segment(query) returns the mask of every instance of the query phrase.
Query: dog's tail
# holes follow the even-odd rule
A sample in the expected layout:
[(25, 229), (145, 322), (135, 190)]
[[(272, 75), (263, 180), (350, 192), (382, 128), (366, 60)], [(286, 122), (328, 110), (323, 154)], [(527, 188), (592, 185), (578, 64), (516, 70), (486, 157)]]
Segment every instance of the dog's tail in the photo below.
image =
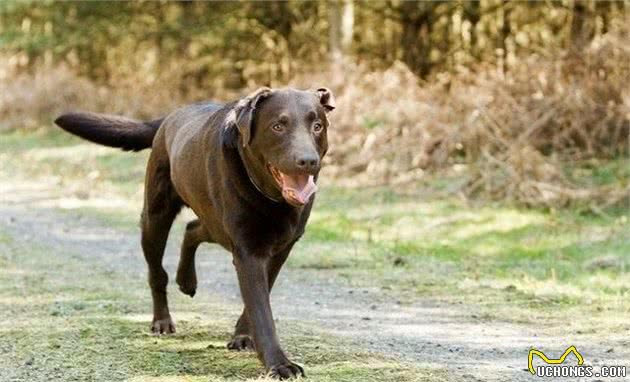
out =
[(145, 122), (118, 116), (100, 114), (84, 112), (75, 112), (61, 115), (53, 122), (63, 129), (73, 134), (92, 142), (112, 147), (120, 148), (126, 151), (137, 151), (152, 147), (153, 139), (164, 118), (151, 121)]

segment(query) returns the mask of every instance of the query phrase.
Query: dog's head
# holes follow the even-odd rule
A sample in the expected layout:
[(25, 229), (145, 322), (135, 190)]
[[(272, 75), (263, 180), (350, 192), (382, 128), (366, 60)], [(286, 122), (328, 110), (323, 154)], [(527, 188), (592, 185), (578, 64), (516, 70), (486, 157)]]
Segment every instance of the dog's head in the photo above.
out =
[(335, 108), (334, 98), (330, 90), (323, 88), (312, 91), (302, 91), (288, 88), (277, 90), (261, 88), (237, 103), (233, 110), (234, 123), (239, 135), (239, 143), (258, 164), (258, 168), (264, 168), (266, 179), (271, 180), (287, 202), (295, 206), (305, 205), (317, 189), (314, 180), (320, 170), (321, 162), (328, 149), (327, 130), (330, 126), (327, 114)]

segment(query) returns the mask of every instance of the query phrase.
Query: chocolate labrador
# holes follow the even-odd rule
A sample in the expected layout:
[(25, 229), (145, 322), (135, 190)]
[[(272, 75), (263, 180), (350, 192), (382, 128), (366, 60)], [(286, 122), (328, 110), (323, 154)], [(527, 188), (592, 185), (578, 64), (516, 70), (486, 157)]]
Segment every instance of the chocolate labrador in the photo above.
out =
[(335, 106), (333, 94), (325, 87), (314, 91), (262, 88), (242, 99), (224, 105), (213, 103), (199, 103), (177, 109), (164, 118), (148, 122), (91, 113), (67, 113), (56, 119), (55, 123), (66, 131), (96, 143), (136, 151), (152, 147), (146, 171), (144, 206), (141, 221), (142, 234), (141, 242), (148, 269), (148, 278), (153, 300), (153, 318), (151, 330), (157, 334), (175, 332), (175, 325), (168, 308), (166, 291), (168, 276), (162, 265), (165, 246), (172, 222), (183, 206), (191, 207), (198, 219), (187, 224), (182, 245), (176, 280), (182, 292), (192, 297), (196, 291), (195, 251), (202, 242), (217, 243), (232, 253), (244, 306), (228, 348), (236, 350), (254, 349), (271, 375), (282, 379), (305, 374), (302, 367), (290, 361), (280, 346), (271, 309), (269, 295), (278, 274), (293, 246), (302, 235), (313, 204), (316, 183), (322, 160), (327, 151), (328, 114)]

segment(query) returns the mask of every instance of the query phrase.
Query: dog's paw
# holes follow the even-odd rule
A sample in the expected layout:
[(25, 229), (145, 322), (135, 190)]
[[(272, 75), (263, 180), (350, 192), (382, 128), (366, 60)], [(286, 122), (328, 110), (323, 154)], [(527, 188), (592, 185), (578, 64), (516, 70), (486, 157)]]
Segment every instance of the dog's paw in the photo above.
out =
[(255, 345), (253, 339), (249, 335), (243, 334), (235, 335), (227, 345), (227, 349), (238, 351), (248, 350), (255, 351)]
[(177, 283), (181, 292), (191, 297), (191, 299), (195, 295), (197, 287), (197, 279), (195, 269), (186, 272), (178, 270), (176, 278)]
[(176, 332), (175, 325), (174, 321), (169, 317), (167, 318), (158, 320), (154, 319), (151, 326), (151, 330), (152, 334), (156, 335), (167, 334), (172, 334)]
[(302, 367), (288, 360), (280, 364), (272, 366), (269, 371), (271, 377), (283, 380), (286, 379), (298, 377), (300, 376), (305, 377), (304, 371)]

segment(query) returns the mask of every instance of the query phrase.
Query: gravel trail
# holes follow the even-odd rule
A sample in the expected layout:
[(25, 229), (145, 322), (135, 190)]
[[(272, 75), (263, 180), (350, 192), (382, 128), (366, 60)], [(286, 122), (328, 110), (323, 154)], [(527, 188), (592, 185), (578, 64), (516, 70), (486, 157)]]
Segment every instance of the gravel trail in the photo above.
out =
[[(560, 355), (569, 344), (585, 349), (590, 354), (613, 353), (607, 364), (625, 364), (630, 356), (623, 346), (628, 340), (605, 338), (599, 341), (570, 332), (561, 338), (549, 334), (545, 328), (479, 319), (474, 305), (447, 305), (427, 299), (417, 299), (412, 305), (400, 304), (395, 297), (377, 288), (350, 288), (337, 281), (332, 271), (287, 268), (282, 271), (272, 296), (275, 317), (280, 320), (298, 320), (328, 333), (346, 338), (364, 350), (395, 356), (425, 366), (446, 367), (460, 381), (530, 381), (541, 380), (527, 372), (527, 353), (532, 346), (542, 348), (551, 355)], [(89, 215), (59, 211), (60, 193), (53, 186), (41, 184), (4, 185), (0, 189), (0, 226), (15, 238), (29, 240), (49, 248), (53, 256), (63, 256), (69, 253), (78, 254), (81, 260), (136, 278), (146, 279), (145, 266), (140, 250), (138, 230), (125, 230), (108, 227)], [(217, 298), (228, 306), (234, 305), (235, 318), (241, 309), (239, 292), (230, 256), (223, 250), (213, 245), (202, 245), (197, 258), (200, 284), (195, 299)], [(171, 293), (179, 293), (174, 281), (181, 227), (169, 241), (165, 264), (171, 280), (169, 287)], [(171, 310), (177, 321), (177, 309)]]

